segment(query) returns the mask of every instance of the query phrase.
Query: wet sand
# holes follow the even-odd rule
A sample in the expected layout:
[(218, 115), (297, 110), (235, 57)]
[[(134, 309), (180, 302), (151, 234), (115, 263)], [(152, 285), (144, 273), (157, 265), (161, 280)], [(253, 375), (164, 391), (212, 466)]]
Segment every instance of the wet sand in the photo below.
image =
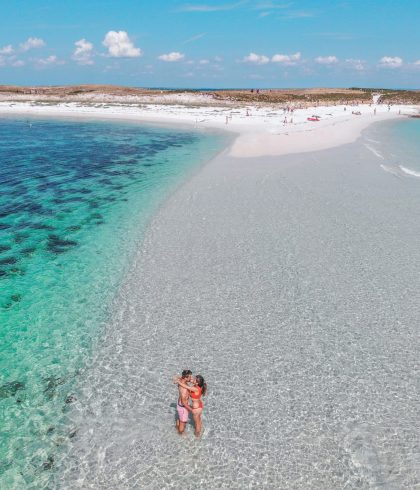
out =
[[(172, 196), (151, 223), (142, 248), (116, 302), (114, 314), (98, 352), (86, 374), (71, 418), (78, 431), (70, 456), (64, 460), (64, 486), (78, 488), (391, 488), (412, 488), (420, 484), (419, 419), (420, 397), (418, 383), (420, 342), (418, 332), (420, 276), (419, 220), (420, 200), (418, 180), (398, 178), (381, 170), (374, 155), (359, 142), (320, 152), (260, 158), (236, 158), (225, 152), (200, 170)], [(191, 426), (183, 439), (174, 430), (176, 391), (170, 379), (184, 367), (204, 375), (210, 387), (205, 402), (203, 438), (196, 441)]]

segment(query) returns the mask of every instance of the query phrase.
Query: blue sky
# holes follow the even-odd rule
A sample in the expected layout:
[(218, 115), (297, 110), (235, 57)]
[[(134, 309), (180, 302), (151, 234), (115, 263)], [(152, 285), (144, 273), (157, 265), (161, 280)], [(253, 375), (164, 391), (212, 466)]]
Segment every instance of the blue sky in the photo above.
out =
[(169, 87), (253, 87), (368, 86), (420, 88), (420, 0), (241, 0), (188, 1), (168, 0), (0, 0), (0, 84), (58, 84), (107, 83), (136, 86)]

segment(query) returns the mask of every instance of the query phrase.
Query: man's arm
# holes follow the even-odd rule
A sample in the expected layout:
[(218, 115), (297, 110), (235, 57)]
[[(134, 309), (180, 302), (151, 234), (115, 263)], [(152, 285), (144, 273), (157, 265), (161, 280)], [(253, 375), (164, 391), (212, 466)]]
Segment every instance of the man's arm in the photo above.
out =
[(188, 384), (183, 383), (181, 379), (177, 379), (177, 380), (173, 382), (176, 383), (180, 386), (186, 390), (191, 391), (195, 393), (196, 393), (200, 390), (196, 387), (187, 385)]
[(187, 393), (183, 392), (181, 396), (181, 401), (184, 407), (190, 412), (192, 412), (192, 409), (189, 404), (189, 396), (187, 391)]

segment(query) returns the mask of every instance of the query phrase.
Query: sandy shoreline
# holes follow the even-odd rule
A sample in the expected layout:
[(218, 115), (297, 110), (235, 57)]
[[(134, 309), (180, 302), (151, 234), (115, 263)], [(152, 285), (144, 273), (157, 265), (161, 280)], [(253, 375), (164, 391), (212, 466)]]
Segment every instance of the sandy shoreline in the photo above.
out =
[[(363, 130), (374, 122), (391, 119), (417, 113), (419, 109), (415, 106), (391, 106), (390, 111), (386, 105), (362, 104), (355, 106), (322, 106), (304, 109), (297, 109), (292, 112), (274, 106), (260, 107), (245, 105), (235, 107), (199, 106), (201, 99), (189, 105), (146, 104), (140, 106), (136, 104), (107, 104), (62, 103), (16, 102), (0, 101), (0, 115), (17, 115), (112, 119), (164, 124), (181, 125), (187, 128), (197, 128), (227, 130), (238, 135), (231, 148), (231, 155), (237, 157), (252, 157), (298, 153), (321, 150), (353, 142), (358, 138)], [(315, 115), (321, 117), (318, 122), (307, 121), (307, 118)], [(353, 115), (356, 111), (361, 115)]]

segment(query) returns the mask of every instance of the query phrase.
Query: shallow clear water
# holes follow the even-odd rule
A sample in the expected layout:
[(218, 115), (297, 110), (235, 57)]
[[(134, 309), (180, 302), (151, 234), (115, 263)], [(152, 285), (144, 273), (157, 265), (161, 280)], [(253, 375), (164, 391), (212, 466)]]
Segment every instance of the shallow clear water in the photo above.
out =
[[(119, 293), (108, 328), (69, 414), (78, 430), (68, 456), (63, 461), (57, 485), (65, 488), (124, 489), (200, 488), (329, 489), (418, 488), (420, 484), (419, 367), (420, 211), (419, 180), (408, 176), (399, 179), (380, 168), (381, 160), (364, 146), (370, 132), (354, 144), (320, 152), (254, 159), (217, 158), (209, 163), (170, 198), (149, 225), (142, 248)], [(176, 393), (171, 377), (185, 367), (203, 375), (209, 386), (203, 414), (204, 435), (196, 441), (190, 424), (183, 439), (177, 435), (174, 428)]]
[(368, 129), (365, 133), (365, 145), (377, 158), (383, 170), (402, 177), (420, 178), (420, 119), (407, 118), (406, 119), (375, 125)]
[(107, 318), (109, 305), (140, 242), (145, 225), (153, 212), (185, 174), (220, 150), (225, 141), (217, 135), (124, 123), (41, 119), (18, 119), (0, 118), (0, 431), (0, 488), (13, 488), (22, 485), (42, 485), (47, 473), (54, 469), (54, 454), (63, 442), (73, 435), (68, 422), (68, 409), (75, 400), (74, 389), (100, 337), (101, 326)]

